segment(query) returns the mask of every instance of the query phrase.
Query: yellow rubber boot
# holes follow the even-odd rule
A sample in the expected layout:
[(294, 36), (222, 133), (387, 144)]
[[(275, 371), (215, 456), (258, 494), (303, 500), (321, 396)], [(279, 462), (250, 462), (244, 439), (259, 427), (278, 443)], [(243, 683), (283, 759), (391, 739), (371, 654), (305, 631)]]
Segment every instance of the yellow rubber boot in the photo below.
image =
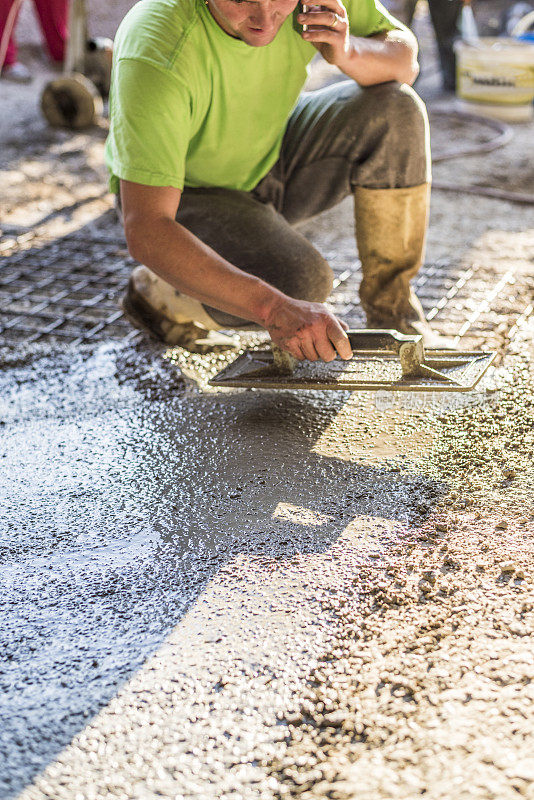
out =
[(371, 328), (393, 328), (403, 333), (421, 333), (426, 346), (433, 347), (453, 347), (452, 341), (433, 332), (425, 317), (421, 304), (409, 282), (418, 273), (423, 260), (429, 209), (430, 185), (426, 183), (414, 187), (391, 189), (370, 189), (359, 187), (354, 192), (355, 225), (356, 237), (363, 275), (359, 290), (361, 303), (367, 317), (367, 325)]

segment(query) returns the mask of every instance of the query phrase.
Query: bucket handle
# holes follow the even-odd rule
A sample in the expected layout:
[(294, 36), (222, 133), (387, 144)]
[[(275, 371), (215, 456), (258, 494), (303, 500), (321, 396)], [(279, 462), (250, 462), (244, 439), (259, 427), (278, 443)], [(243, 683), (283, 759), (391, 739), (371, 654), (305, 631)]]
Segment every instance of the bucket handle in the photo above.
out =
[(534, 22), (534, 10), (529, 12), (516, 23), (511, 32), (511, 37), (517, 37), (522, 35), (527, 32), (529, 28)]

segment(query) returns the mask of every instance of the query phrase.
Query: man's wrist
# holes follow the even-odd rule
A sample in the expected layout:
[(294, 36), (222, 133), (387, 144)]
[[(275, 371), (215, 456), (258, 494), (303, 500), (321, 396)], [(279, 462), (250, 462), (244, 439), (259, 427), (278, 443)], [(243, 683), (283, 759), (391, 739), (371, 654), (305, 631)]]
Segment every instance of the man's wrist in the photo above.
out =
[(263, 327), (267, 328), (276, 314), (276, 309), (288, 300), (285, 294), (261, 280), (257, 278), (257, 285), (252, 291), (250, 311), (252, 320)]

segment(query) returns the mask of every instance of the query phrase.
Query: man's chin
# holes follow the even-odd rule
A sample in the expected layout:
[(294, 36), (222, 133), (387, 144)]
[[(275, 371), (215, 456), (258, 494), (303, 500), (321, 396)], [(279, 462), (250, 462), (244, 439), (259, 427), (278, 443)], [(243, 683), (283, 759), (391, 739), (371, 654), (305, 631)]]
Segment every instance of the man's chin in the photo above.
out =
[(241, 32), (240, 38), (247, 44), (254, 47), (259, 47), (268, 45), (273, 41), (278, 31), (266, 31), (248, 28), (244, 31)]

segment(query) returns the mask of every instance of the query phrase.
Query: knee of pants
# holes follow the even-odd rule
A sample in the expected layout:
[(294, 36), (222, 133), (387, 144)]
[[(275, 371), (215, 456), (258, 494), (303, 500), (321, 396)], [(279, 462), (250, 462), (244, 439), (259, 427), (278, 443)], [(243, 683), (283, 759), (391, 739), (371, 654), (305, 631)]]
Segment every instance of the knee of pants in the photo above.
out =
[(365, 91), (374, 94), (370, 106), (377, 105), (382, 115), (386, 119), (389, 137), (395, 139), (400, 147), (413, 146), (420, 148), (425, 146), (428, 139), (428, 117), (425, 105), (417, 93), (405, 83), (390, 82), (374, 87), (368, 87)]
[(388, 131), (398, 134), (399, 140), (424, 142), (428, 134), (428, 119), (425, 105), (419, 96), (410, 86), (396, 82), (389, 82), (363, 88), (361, 105), (358, 109), (358, 114), (362, 114), (362, 107), (369, 120), (384, 120), (387, 124)]
[(412, 185), (428, 182), (431, 174), (429, 132), (428, 119), (424, 103), (410, 86), (396, 82), (390, 82), (364, 88), (358, 113), (364, 115), (364, 126), (368, 143), (374, 143), (367, 160), (367, 167), (362, 164), (358, 167), (364, 177), (364, 184), (373, 188), (392, 188), (397, 186)]
[(414, 90), (406, 84), (391, 83), (383, 85), (380, 101), (381, 106), (387, 116), (390, 129), (397, 129), (402, 136), (412, 139), (419, 138), (422, 143), (427, 135), (428, 127), (428, 119), (425, 104)]
[[(296, 270), (289, 279), (285, 292), (296, 299), (312, 302), (324, 302), (332, 291), (334, 275), (331, 268), (325, 259), (318, 253), (315, 258), (307, 258), (305, 268), (297, 274)], [(294, 280), (290, 280), (293, 276)]]

